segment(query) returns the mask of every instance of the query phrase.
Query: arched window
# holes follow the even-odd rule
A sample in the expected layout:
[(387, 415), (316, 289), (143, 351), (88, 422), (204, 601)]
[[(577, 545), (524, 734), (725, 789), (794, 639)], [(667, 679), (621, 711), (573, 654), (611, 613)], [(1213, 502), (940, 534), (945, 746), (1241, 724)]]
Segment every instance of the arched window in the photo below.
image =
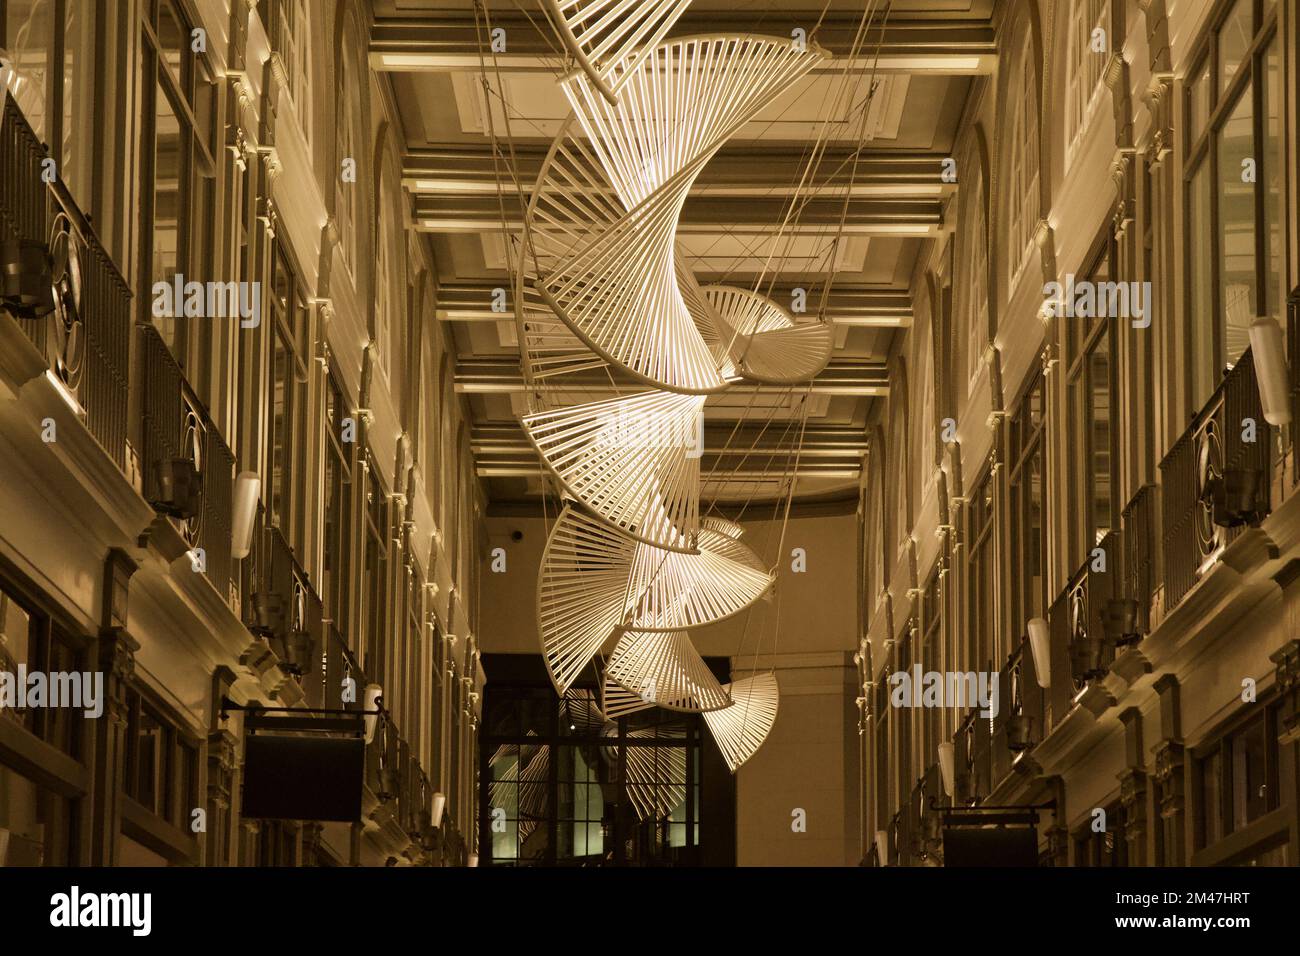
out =
[(1064, 141), (1065, 147), (1064, 160), (1067, 170), (1072, 160), (1078, 143), (1102, 88), (1101, 82), (1109, 56), (1109, 0), (1076, 0), (1072, 7), (1069, 25), (1067, 59)]
[(1010, 89), (1011, 111), (1011, 154), (1007, 184), (1008, 208), (1008, 265), (1013, 282), (1029, 258), (1039, 212), (1038, 102), (1032, 44), (1027, 37), (1019, 59), (1015, 82)]
[(988, 271), (987, 218), (982, 176), (978, 174), (973, 177), (973, 184), (966, 196), (966, 204), (961, 216), (964, 245), (963, 254), (965, 299), (963, 313), (966, 331), (966, 371), (968, 390), (972, 387), (979, 372), (988, 341), (989, 310), (987, 277)]
[(393, 291), (393, 256), (391, 246), (393, 242), (391, 217), (388, 212), (387, 196), (383, 191), (387, 177), (381, 174), (375, 221), (374, 325), (371, 331), (376, 347), (379, 367), (387, 377), (390, 373), (389, 357), (392, 325), (392, 313), (395, 307), (395, 297)]
[[(923, 496), (928, 493), (935, 480), (936, 463), (937, 425), (935, 418), (935, 387), (932, 335), (922, 344), (923, 360), (923, 374), (919, 383), (922, 409), (921, 426), (921, 484)], [(939, 320), (937, 315), (931, 318), (933, 324)]]

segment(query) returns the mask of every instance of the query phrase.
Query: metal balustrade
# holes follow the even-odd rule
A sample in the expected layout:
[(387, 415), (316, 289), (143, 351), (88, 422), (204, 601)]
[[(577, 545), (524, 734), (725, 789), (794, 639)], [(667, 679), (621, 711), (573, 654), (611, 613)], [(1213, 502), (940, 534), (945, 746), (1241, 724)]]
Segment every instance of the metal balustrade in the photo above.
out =
[(1122, 512), (1122, 538), (1123, 560), (1121, 590), (1123, 599), (1134, 602), (1136, 614), (1134, 624), (1137, 633), (1144, 635), (1150, 632), (1150, 612), (1159, 579), (1157, 538), (1158, 486), (1148, 483), (1140, 488)]
[(48, 260), (57, 244), (61, 259), (67, 251), (79, 270), (79, 289), (71, 276), (55, 284), (48, 307), (54, 305), (54, 295), (60, 296), (60, 307), (41, 317), (18, 317), (21, 328), (84, 411), (86, 427), (119, 468), (124, 468), (126, 459), (131, 319), (130, 288), (60, 179), (47, 184), (42, 178), (42, 165), (47, 153), (11, 96), (5, 99), (3, 118), (0, 122), (0, 192), (0, 240), (41, 250)]
[[(161, 512), (177, 519), (188, 545), (202, 551), (207, 577), (223, 599), (229, 597), (232, 578), (232, 517), (235, 458), (201, 403), (186, 385), (185, 377), (156, 329), (144, 325), (138, 329), (141, 358), (141, 423), (140, 454), (145, 498)], [(197, 484), (190, 487), (196, 474)]]
[[(1159, 465), (1162, 477), (1164, 586), (1166, 611), (1174, 609), (1211, 565), (1215, 557), (1240, 533), (1242, 527), (1263, 517), (1269, 510), (1270, 429), (1263, 416), (1251, 352), (1247, 351), (1226, 375), (1212, 397)], [(1244, 439), (1253, 427), (1255, 441)]]

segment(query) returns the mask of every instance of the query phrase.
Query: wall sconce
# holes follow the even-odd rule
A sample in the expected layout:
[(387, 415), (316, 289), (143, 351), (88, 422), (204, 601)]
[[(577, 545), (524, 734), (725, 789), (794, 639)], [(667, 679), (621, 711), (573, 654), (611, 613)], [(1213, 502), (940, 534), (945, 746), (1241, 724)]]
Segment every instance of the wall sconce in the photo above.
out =
[(467, 866), (472, 867), (477, 867), (479, 862), (479, 855), (476, 853), (470, 853), (467, 858)]
[(1036, 680), (1040, 687), (1045, 689), (1051, 687), (1050, 658), (1050, 634), (1047, 621), (1042, 618), (1033, 618), (1028, 621), (1028, 630), (1030, 649), (1034, 665)]
[(875, 834), (875, 840), (879, 865), (887, 867), (889, 859), (888, 836), (887, 831), (883, 830), (877, 830)]
[(1289, 374), (1286, 362), (1283, 332), (1278, 322), (1270, 316), (1260, 316), (1251, 324), (1249, 331), (1251, 349), (1255, 367), (1258, 388), (1265, 419), (1270, 425), (1281, 426), (1290, 423), (1292, 418), (1289, 400)]
[(366, 744), (373, 743), (379, 715), (377, 711), (382, 708), (382, 687), (377, 684), (367, 684), (363, 696), (365, 713), (364, 718), (365, 740)]
[(954, 744), (950, 741), (945, 741), (938, 744), (938, 758), (943, 788), (950, 800), (954, 794), (955, 760), (955, 751)]
[(436, 828), (440, 828), (446, 805), (446, 798), (444, 794), (440, 792), (435, 792), (432, 797), (431, 812), (431, 819), (432, 825)]
[(260, 476), (254, 471), (243, 471), (237, 476), (233, 493), (232, 518), (232, 557), (236, 559), (244, 559), (251, 551), (253, 531), (260, 491)]

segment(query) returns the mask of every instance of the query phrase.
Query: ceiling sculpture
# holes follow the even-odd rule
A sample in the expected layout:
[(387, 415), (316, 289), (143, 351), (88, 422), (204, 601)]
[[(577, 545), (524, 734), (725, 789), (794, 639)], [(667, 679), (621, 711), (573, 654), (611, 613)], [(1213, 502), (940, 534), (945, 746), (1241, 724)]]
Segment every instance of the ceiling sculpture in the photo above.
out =
[[(771, 229), (770, 269), (750, 288), (720, 282), (701, 286), (679, 247), (678, 225), (688, 194), (706, 165), (725, 143), (815, 68), (823, 67), (829, 56), (813, 39), (721, 34), (664, 38), (689, 3), (616, 0), (546, 0), (547, 11), (576, 68), (559, 79), (571, 110), (541, 165), (513, 246), (516, 320), (528, 405), (522, 428), (565, 503), (549, 532), (539, 572), (537, 600), (541, 645), (553, 685), (563, 697), (594, 661), (600, 664), (601, 684), (595, 705), (605, 720), (653, 707), (702, 714), (733, 773), (760, 747), (775, 721), (779, 688), (772, 672), (721, 686), (692, 644), (690, 630), (742, 613), (774, 589), (775, 573), (744, 541), (744, 527), (701, 510), (702, 413), (710, 395), (765, 386), (805, 387), (828, 366), (836, 335), (823, 309), (801, 322), (768, 295), (782, 269), (781, 243), (797, 225), (824, 143), (811, 147), (800, 183)], [(592, 373), (608, 377), (613, 399), (583, 400)], [(655, 811), (659, 797), (636, 793), (637, 810)], [(862, 78), (845, 69), (844, 84), (849, 101)], [(871, 81), (860, 109), (865, 118), (876, 86)], [(865, 37), (871, 13), (864, 10), (859, 36)], [(826, 258), (835, 262), (837, 235)]]

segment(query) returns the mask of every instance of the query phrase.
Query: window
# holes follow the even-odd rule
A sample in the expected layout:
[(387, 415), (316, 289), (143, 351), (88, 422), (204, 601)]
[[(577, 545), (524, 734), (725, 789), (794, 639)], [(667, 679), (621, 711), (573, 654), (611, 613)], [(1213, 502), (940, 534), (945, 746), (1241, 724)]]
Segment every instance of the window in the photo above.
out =
[(83, 212), (93, 212), (89, 192), (95, 159), (92, 133), (95, 114), (94, 86), (96, 5), (79, 0), (6, 0), (0, 4), (0, 51), (12, 72), (8, 90), (39, 139), (49, 146), (49, 155), (56, 159), (59, 178), (65, 183)]
[(364, 579), (367, 590), (365, 619), (364, 656), (361, 666), (370, 680), (377, 681), (382, 679), (388, 650), (387, 641), (390, 608), (388, 578), (389, 501), (371, 454), (367, 452), (367, 468), (363, 471), (366, 481), (366, 497), (364, 519)]
[(1067, 62), (1065, 132), (1065, 164), (1068, 169), (1093, 108), (1102, 89), (1101, 81), (1110, 56), (1109, 35), (1109, 14), (1110, 0), (1075, 0), (1070, 14)]
[(1115, 802), (1103, 808), (1105, 816), (1105, 828), (1103, 832), (1094, 832), (1091, 815), (1088, 824), (1075, 836), (1075, 865), (1082, 867), (1128, 866), (1127, 841), (1125, 830), (1125, 814), (1122, 804)]
[(353, 564), (354, 520), (353, 513), (352, 454), (353, 444), (344, 441), (344, 419), (350, 416), (336, 377), (331, 373), (326, 381), (324, 399), (325, 461), (324, 556), (324, 602), (329, 616), (342, 633), (348, 633), (351, 611), (351, 568)]
[(982, 176), (977, 175), (966, 206), (962, 213), (965, 247), (964, 255), (966, 299), (964, 313), (967, 332), (966, 351), (966, 371), (968, 390), (972, 388), (981, 368), (988, 345), (989, 314), (987, 273), (988, 267), (987, 220)]
[[(141, 120), (141, 271), (139, 288), (149, 290), (159, 281), (171, 286), (179, 273), (186, 282), (207, 280), (213, 272), (212, 254), (215, 184), (215, 91), (206, 63), (192, 51), (189, 26), (175, 0), (153, 0), (142, 19), (141, 85), (143, 113)], [(138, 295), (142, 316), (156, 324), (180, 365), (188, 370), (210, 356), (211, 321), (187, 322), (175, 316), (153, 317), (152, 295)], [(178, 302), (172, 312), (180, 313)]]
[(1027, 37), (1021, 52), (1016, 80), (1010, 90), (1011, 104), (1011, 152), (1007, 190), (1009, 207), (1008, 262), (1012, 284), (1029, 260), (1039, 215), (1039, 176), (1037, 76), (1034, 66), (1032, 41)]
[[(335, 174), (335, 219), (338, 229), (340, 254), (347, 269), (355, 274), (358, 244), (357, 230), (360, 219), (361, 146), (362, 140), (359, 130), (359, 108), (354, 94), (360, 89), (355, 53), (352, 48), (354, 36), (351, 30), (344, 29), (337, 87), (339, 92), (337, 133), (338, 151)], [(344, 180), (342, 164), (350, 160), (356, 167), (356, 174), (350, 182)]]
[[(1071, 496), (1071, 568), (1081, 564), (1107, 531), (1117, 528), (1117, 430), (1114, 417), (1118, 404), (1116, 348), (1116, 327), (1123, 319), (1105, 315), (1062, 319), (1066, 343), (1069, 431), (1077, 439), (1069, 443), (1069, 488)], [(1119, 278), (1115, 273), (1115, 245), (1108, 231), (1101, 248), (1083, 278), (1096, 290)], [(1103, 299), (1101, 290), (1094, 296), (1099, 307)], [(1112, 311), (1108, 308), (1088, 311)]]
[(279, 529), (302, 563), (305, 549), (307, 496), (306, 437), (307, 373), (309, 358), (307, 307), (284, 249), (277, 245), (272, 258), (271, 275), (271, 377), (267, 457), (269, 472), (267, 501), (272, 524)]
[(146, 811), (189, 835), (191, 810), (200, 806), (198, 788), (198, 742), (152, 700), (134, 688), (127, 691), (127, 719), (124, 792)]
[(993, 664), (997, 631), (995, 614), (994, 523), (994, 483), (991, 469), (977, 485), (968, 503), (969, 523), (969, 550), (967, 562), (968, 629), (966, 645), (967, 655), (962, 670), (998, 670)]
[[(941, 609), (943, 605), (942, 586), (937, 568), (930, 576), (922, 592), (921, 615), (922, 638), (919, 662), (924, 672), (933, 671), (944, 672), (948, 666), (944, 652)], [(937, 759), (937, 748), (942, 738), (942, 709), (934, 707), (918, 708), (923, 725), (919, 769), (925, 768)]]
[(1036, 373), (1025, 390), (1016, 410), (1009, 420), (1007, 459), (1009, 464), (1008, 501), (1011, 550), (1011, 637), (1017, 638), (1027, 633), (1027, 623), (1032, 618), (1045, 616), (1046, 605), (1044, 564), (1047, 551), (1047, 528), (1044, 519), (1044, 387), (1042, 375)]
[[(376, 242), (373, 308), (374, 317), (371, 335), (376, 347), (377, 366), (387, 377), (391, 371), (390, 360), (392, 317), (394, 306), (391, 243), (391, 227), (387, 210), (387, 195), (381, 192), (376, 219)], [(380, 176), (383, 182), (387, 182), (387, 177)]]
[[(68, 674), (85, 672), (85, 655), (80, 642), (46, 614), (5, 590), (0, 590), (0, 670), (15, 675), (22, 664), (28, 673)], [(34, 736), (71, 757), (81, 760), (84, 710), (74, 707), (0, 707), (0, 718), (16, 722)]]
[(1281, 51), (1276, 34), (1276, 7), (1240, 0), (1229, 7), (1207, 37), (1185, 93), (1189, 122), (1188, 160), (1184, 173), (1188, 222), (1189, 352), (1201, 359), (1192, 363), (1192, 393), (1196, 408), (1208, 400), (1217, 385), (1219, 372), (1233, 365), (1249, 345), (1248, 329), (1255, 315), (1281, 316), (1284, 297), (1281, 263), (1281, 184), (1283, 175), (1279, 134), (1282, 105)]
[(311, 23), (307, 0), (259, 0), (258, 7), (260, 17), (268, 33), (272, 49), (280, 56), (286, 77), (289, 94), (293, 101), (305, 139), (310, 146), (312, 129), (311, 117)]
[[(1278, 750), (1275, 706), (1271, 706), (1233, 729), (1216, 742), (1201, 750), (1195, 764), (1197, 807), (1197, 849), (1210, 848), (1231, 835), (1245, 831), (1279, 806)], [(1261, 834), (1261, 842), (1273, 845), (1277, 835)]]

